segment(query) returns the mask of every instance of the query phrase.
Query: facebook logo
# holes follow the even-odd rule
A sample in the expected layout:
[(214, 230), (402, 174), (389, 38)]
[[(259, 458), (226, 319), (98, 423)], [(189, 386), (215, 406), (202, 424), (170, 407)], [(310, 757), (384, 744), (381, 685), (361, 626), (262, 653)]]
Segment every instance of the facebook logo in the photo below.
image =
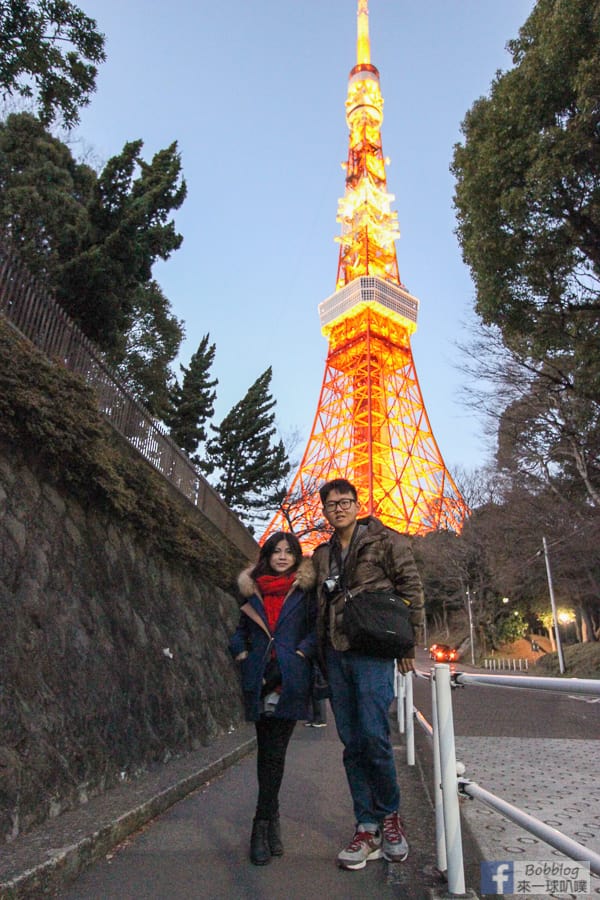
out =
[(481, 862), (481, 890), (482, 894), (510, 894), (514, 893), (513, 887), (514, 881), (514, 876), (513, 869), (514, 863), (510, 861)]
[(546, 894), (590, 895), (590, 861), (577, 861), (568, 858), (545, 860), (488, 861), (481, 863), (481, 894), (504, 895), (516, 894), (520, 896)]

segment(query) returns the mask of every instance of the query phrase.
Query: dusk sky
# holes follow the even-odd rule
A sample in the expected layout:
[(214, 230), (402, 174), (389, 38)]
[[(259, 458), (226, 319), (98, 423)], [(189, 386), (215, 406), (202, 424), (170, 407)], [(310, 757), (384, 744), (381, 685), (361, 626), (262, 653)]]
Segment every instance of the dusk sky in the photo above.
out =
[[(196, 0), (172, 0), (167, 4), (149, 0), (80, 0), (80, 5), (106, 35), (107, 62), (100, 69), (97, 91), (83, 115), (73, 151), (102, 165), (129, 140), (144, 140), (144, 158), (177, 140), (189, 195), (175, 218), (184, 244), (167, 262), (155, 268), (155, 275), (187, 331), (179, 362), (187, 363), (205, 332), (217, 346), (213, 373), (219, 380), (215, 422), (219, 422), (267, 366), (272, 365), (278, 424), (284, 440), (295, 430), (300, 434), (292, 457), (298, 463), (311, 430), (323, 376), (327, 345), (320, 332), (317, 305), (334, 292), (338, 256), (336, 210), (343, 191), (348, 138), (344, 107), (348, 75), (356, 59), (356, 0)], [(467, 339), (467, 325), (473, 318), (474, 289), (454, 232), (453, 181), (449, 168), (464, 116), (475, 100), (488, 92), (495, 73), (513, 65), (505, 43), (515, 36), (534, 6), (533, 0), (370, 0), (371, 61), (379, 68), (384, 101), (383, 150), (390, 159), (387, 189), (394, 194), (401, 232), (397, 253), (402, 282), (421, 301), (418, 329), (412, 341), (418, 375), (433, 430), (448, 468), (477, 468), (490, 456), (480, 424), (460, 399), (465, 382), (458, 345)]]

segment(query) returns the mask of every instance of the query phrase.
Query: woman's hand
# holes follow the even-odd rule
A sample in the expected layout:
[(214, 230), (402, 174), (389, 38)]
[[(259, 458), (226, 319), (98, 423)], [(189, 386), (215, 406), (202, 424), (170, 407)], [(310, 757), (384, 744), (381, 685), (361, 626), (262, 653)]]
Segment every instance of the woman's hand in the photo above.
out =
[(235, 661), (241, 661), (247, 658), (248, 656), (248, 652), (249, 651), (245, 650), (234, 657)]
[(306, 657), (304, 653), (300, 650), (298, 649), (294, 652), (301, 657), (301, 658), (306, 659)]

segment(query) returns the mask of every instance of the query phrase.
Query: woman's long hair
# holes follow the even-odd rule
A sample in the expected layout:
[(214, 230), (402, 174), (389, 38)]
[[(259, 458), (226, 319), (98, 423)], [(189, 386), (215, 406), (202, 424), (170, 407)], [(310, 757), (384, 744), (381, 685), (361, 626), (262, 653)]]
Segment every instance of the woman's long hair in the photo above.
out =
[(282, 539), (286, 541), (294, 556), (294, 563), (290, 571), (296, 571), (302, 559), (302, 549), (299, 540), (294, 534), (282, 531), (277, 531), (270, 536), (261, 547), (257, 563), (251, 573), (253, 579), (265, 574), (275, 574), (271, 568), (269, 562), (271, 556)]

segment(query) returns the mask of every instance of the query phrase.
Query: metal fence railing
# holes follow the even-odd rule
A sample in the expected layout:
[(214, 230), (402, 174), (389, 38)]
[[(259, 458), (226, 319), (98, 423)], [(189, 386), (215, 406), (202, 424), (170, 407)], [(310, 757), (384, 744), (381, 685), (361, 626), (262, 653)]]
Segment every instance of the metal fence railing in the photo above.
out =
[(527, 658), (513, 658), (491, 657), (486, 657), (481, 662), (481, 664), (484, 668), (492, 671), (497, 670), (510, 670), (529, 671), (529, 662)]
[[(459, 809), (459, 793), (483, 802), (527, 831), (572, 859), (588, 863), (592, 874), (600, 876), (600, 854), (585, 846), (464, 777), (464, 766), (457, 762), (456, 756), (451, 694), (451, 682), (457, 685), (485, 684), (490, 686), (563, 692), (600, 697), (600, 681), (589, 679), (456, 673), (452, 676), (448, 664), (436, 664), (431, 672), (432, 724), (412, 705), (412, 690), (406, 690), (413, 677), (398, 674), (397, 696), (405, 708), (398, 711), (399, 731), (404, 732), (406, 723), (414, 717), (433, 742), (433, 775), (436, 824), (437, 869), (447, 875), (449, 894), (461, 896), (465, 893), (464, 867)], [(414, 763), (414, 732), (406, 728), (407, 764)]]
[(15, 253), (0, 242), (0, 311), (14, 327), (50, 359), (81, 375), (96, 393), (100, 412), (121, 435), (231, 542), (245, 555), (251, 558), (256, 554), (256, 544), (250, 533), (196, 468), (188, 457), (171, 439), (164, 428), (134, 396), (128, 388), (106, 362), (100, 352), (49, 294), (31, 276)]

